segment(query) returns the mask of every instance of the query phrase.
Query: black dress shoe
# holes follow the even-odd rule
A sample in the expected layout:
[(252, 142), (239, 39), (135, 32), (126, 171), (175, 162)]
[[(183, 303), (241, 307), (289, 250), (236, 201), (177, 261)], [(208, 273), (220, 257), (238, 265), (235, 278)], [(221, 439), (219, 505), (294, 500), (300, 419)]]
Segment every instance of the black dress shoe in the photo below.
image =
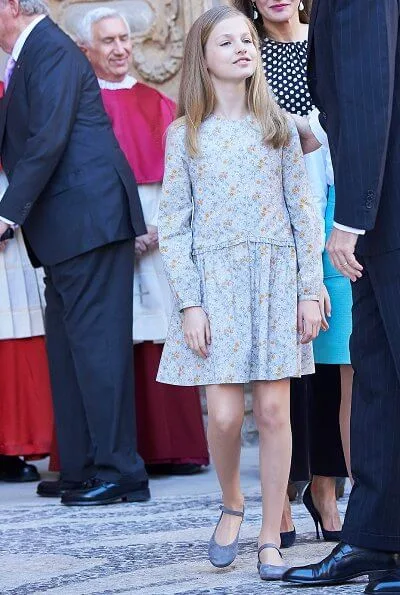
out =
[(369, 595), (400, 595), (400, 568), (399, 570), (391, 572), (382, 573), (371, 581), (371, 579), (364, 592)]
[(71, 506), (84, 506), (110, 504), (120, 502), (144, 502), (150, 499), (150, 492), (147, 481), (140, 482), (134, 484), (126, 482), (117, 483), (104, 481), (95, 477), (94, 479), (86, 481), (82, 489), (65, 492), (62, 496), (60, 503)]
[(319, 585), (340, 584), (357, 577), (365, 575), (371, 572), (386, 570), (391, 570), (397, 568), (395, 554), (380, 551), (361, 548), (340, 542), (333, 550), (330, 555), (319, 563), (306, 566), (289, 569), (283, 576), (283, 581), (306, 585)]
[(40, 481), (40, 476), (35, 466), (27, 463), (22, 459), (17, 456), (2, 456), (0, 470), (0, 480), (5, 482), (16, 483)]
[(56, 481), (42, 481), (38, 484), (37, 489), (37, 495), (44, 497), (60, 497), (67, 491), (71, 491), (81, 489), (83, 488), (84, 484), (83, 482), (74, 482), (62, 480), (61, 479)]
[(162, 475), (166, 476), (189, 475), (199, 473), (203, 470), (203, 466), (199, 464), (188, 463), (176, 464), (168, 463), (163, 464), (146, 464), (145, 467), (148, 475)]

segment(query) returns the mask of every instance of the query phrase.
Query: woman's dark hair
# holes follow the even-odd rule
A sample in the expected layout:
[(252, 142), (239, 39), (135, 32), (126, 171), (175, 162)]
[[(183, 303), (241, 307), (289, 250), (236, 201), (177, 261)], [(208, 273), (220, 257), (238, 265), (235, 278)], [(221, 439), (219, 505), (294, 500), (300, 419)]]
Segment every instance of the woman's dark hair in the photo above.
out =
[[(256, 20), (253, 19), (254, 13), (254, 6), (252, 0), (231, 0), (232, 5), (243, 13), (254, 22), (259, 35), (261, 40), (265, 37), (266, 33), (263, 23), (262, 18), (260, 14)], [(299, 12), (300, 20), (303, 24), (308, 24), (310, 20), (310, 16), (312, 4), (312, 0), (303, 0), (304, 10)]]

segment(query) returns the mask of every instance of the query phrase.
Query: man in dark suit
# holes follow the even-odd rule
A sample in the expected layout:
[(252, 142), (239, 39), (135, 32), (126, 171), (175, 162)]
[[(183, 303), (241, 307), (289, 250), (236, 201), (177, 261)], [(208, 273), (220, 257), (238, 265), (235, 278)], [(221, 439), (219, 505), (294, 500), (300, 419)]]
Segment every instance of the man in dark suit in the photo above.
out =
[[(335, 227), (327, 245), (331, 260), (338, 270), (353, 280), (353, 332), (351, 340), (352, 361), (355, 371), (353, 394), (351, 450), (354, 485), (350, 498), (342, 535), (342, 542), (319, 564), (287, 571), (284, 580), (306, 584), (333, 584), (371, 572), (395, 569), (400, 549), (400, 430), (400, 99), (400, 69), (399, 0), (314, 0), (309, 42), (309, 85), (314, 100), (321, 113), (320, 119), (328, 134), (335, 173), (336, 196)], [(400, 593), (400, 570), (395, 570), (370, 580), (365, 593)]]
[(39, 483), (38, 492), (42, 496), (61, 495), (63, 504), (83, 505), (145, 500), (150, 497), (144, 463), (137, 454), (134, 430), (132, 341), (133, 239), (146, 232), (135, 181), (130, 168), (113, 134), (110, 123), (104, 111), (97, 80), (88, 61), (74, 43), (46, 15), (47, 9), (42, 0), (0, 0), (0, 47), (10, 55), (5, 78), (7, 90), (0, 106), (0, 141), (1, 161), (9, 181), (9, 186), (0, 205), (0, 236), (6, 233), (10, 223), (21, 224), (32, 263), (44, 266), (46, 274), (46, 331), (61, 468), (61, 481)]

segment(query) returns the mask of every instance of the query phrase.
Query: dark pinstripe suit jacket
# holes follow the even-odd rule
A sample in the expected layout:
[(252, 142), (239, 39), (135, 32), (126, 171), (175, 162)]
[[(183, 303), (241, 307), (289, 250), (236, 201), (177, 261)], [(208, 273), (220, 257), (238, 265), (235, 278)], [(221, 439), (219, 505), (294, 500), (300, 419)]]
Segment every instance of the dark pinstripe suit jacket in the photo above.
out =
[(314, 0), (310, 27), (308, 75), (311, 94), (322, 114), (321, 119), (328, 133), (335, 173), (336, 197), (335, 221), (346, 225), (367, 230), (365, 238), (360, 238), (357, 249), (362, 254), (376, 254), (400, 248), (400, 43), (399, 26), (400, 0)]

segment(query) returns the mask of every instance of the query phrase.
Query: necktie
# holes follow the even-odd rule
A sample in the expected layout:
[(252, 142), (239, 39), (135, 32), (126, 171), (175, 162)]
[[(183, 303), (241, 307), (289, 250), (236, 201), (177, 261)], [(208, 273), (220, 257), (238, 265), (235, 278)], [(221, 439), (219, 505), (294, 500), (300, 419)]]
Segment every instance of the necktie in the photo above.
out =
[(12, 75), (14, 69), (16, 64), (16, 61), (10, 56), (7, 63), (4, 76), (4, 87), (5, 91), (6, 91)]

